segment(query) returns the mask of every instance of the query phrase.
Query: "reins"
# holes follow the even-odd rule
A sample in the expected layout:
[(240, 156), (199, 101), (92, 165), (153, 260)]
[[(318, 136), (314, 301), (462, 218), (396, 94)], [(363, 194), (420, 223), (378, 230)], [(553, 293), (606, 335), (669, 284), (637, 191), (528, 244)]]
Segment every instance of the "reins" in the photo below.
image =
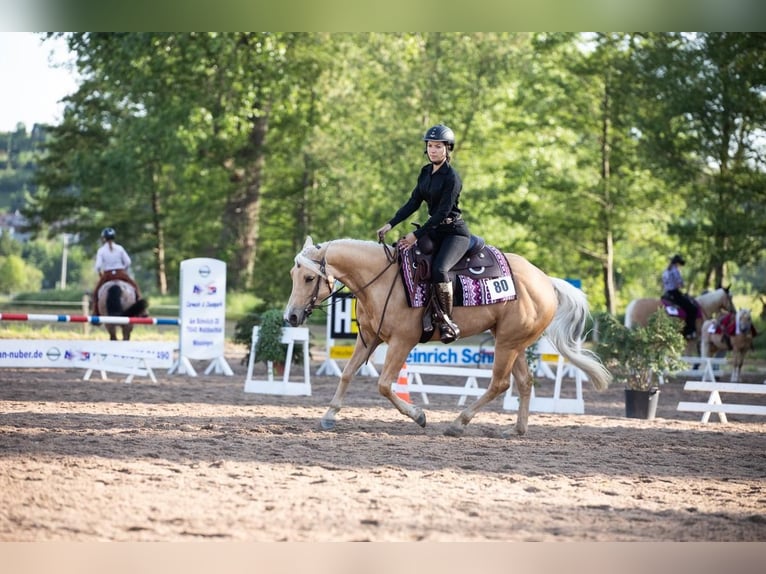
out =
[[(311, 259), (300, 253), (296, 258), (296, 263), (302, 260), (304, 264), (313, 268), (324, 279), (330, 292), (325, 300), (330, 298), (347, 286), (343, 284), (337, 289), (332, 288), (335, 278), (327, 273), (326, 255), (319, 261)], [(398, 251), (380, 240), (383, 247), (387, 262), (386, 266), (364, 285), (351, 293), (355, 295), (362, 292), (384, 275), (390, 267), (399, 260)], [(318, 307), (319, 291), (322, 283), (317, 282), (313, 292), (304, 310), (307, 317)], [(395, 273), (387, 295), (375, 337), (379, 338), (387, 308), (396, 283), (397, 277)], [(360, 330), (359, 337), (365, 347), (369, 347)], [(364, 362), (368, 360), (372, 350), (371, 348)]]
[[(384, 272), (396, 262), (398, 261), (398, 250), (393, 249), (380, 238), (379, 241), (383, 246), (386, 257), (388, 261), (388, 265), (371, 281), (360, 290), (360, 291), (367, 287), (373, 282), (383, 275)], [(395, 274), (386, 298), (377, 330), (375, 336), (376, 340), (380, 338), (380, 334), (388, 304), (397, 280), (397, 275)], [(360, 330), (359, 336), (363, 344), (367, 349), (368, 346)], [(363, 363), (367, 362), (372, 352), (372, 348), (370, 348)]]

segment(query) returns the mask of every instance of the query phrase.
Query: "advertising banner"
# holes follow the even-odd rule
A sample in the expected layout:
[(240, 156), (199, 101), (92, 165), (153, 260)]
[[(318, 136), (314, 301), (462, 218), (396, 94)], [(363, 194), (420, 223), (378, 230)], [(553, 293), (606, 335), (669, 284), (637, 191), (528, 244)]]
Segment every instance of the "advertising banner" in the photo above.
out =
[(182, 261), (180, 268), (180, 354), (187, 359), (202, 360), (210, 360), (224, 356), (226, 295), (226, 265), (223, 261), (207, 258), (196, 258)]
[(170, 368), (173, 363), (175, 342), (150, 341), (104, 341), (82, 340), (34, 340), (0, 339), (0, 368), (72, 368), (72, 361), (87, 361), (94, 353), (108, 353), (145, 354), (147, 365), (153, 368)]
[(330, 324), (331, 328), (330, 335), (332, 339), (356, 339), (358, 332), (358, 325), (356, 313), (356, 309), (357, 299), (350, 293), (336, 293), (332, 297)]

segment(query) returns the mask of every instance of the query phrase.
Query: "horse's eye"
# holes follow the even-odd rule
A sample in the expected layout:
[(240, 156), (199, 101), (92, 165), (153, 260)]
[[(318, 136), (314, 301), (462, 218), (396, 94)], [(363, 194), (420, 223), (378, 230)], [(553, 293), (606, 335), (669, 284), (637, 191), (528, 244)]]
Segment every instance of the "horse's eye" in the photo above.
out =
[(306, 276), (304, 280), (306, 284), (314, 282), (315, 276)]

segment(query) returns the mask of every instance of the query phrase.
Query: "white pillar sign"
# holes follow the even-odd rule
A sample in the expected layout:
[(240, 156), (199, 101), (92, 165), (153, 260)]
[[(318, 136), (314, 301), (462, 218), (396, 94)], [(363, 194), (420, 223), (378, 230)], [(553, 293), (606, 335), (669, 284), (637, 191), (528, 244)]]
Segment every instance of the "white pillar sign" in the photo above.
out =
[(213, 368), (228, 375), (233, 374), (224, 358), (225, 343), (226, 279), (226, 265), (224, 261), (208, 258), (196, 258), (182, 261), (180, 267), (180, 310), (179, 353), (178, 372), (188, 371), (192, 376), (197, 375), (188, 360), (213, 360), (206, 374)]

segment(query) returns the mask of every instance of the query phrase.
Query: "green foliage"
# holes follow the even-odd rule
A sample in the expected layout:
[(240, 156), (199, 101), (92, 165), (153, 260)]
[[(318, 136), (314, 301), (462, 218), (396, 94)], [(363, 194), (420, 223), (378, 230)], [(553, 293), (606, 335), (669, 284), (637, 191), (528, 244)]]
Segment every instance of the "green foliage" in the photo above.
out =
[[(271, 308), (262, 312), (254, 311), (244, 317), (236, 323), (233, 341), (246, 346), (247, 352), (242, 362), (246, 364), (249, 360), (250, 350), (252, 346), (252, 330), (255, 325), (260, 325), (258, 340), (255, 350), (255, 355), (259, 362), (270, 362), (285, 363), (287, 348), (286, 344), (281, 343), (282, 330), (285, 325), (282, 309)], [(299, 363), (303, 361), (303, 353), (302, 346), (294, 346), (293, 363)]]
[(679, 332), (677, 322), (662, 311), (658, 311), (651, 316), (646, 326), (641, 326), (630, 329), (626, 327), (612, 315), (604, 314), (600, 317), (599, 339), (594, 350), (613, 374), (615, 380), (624, 383), (630, 390), (648, 390), (657, 386), (656, 376), (663, 373), (670, 373), (686, 368), (686, 363), (680, 359), (685, 349), (685, 340)]
[[(457, 132), (454, 162), (465, 184), (460, 203), (472, 231), (499, 247), (526, 256), (551, 275), (581, 278), (593, 308), (618, 312), (633, 297), (658, 295), (657, 276), (670, 254), (681, 250), (688, 258), (684, 279), (696, 294), (738, 268), (761, 261), (766, 250), (766, 155), (759, 133), (766, 121), (763, 36), (743, 33), (559, 34), (487, 33), (77, 33), (65, 34), (84, 83), (68, 100), (62, 124), (49, 128), (36, 161), (21, 134), (0, 138), (0, 173), (4, 166), (36, 234), (77, 233), (87, 259), (92, 258), (99, 231), (107, 225), (115, 227), (134, 260), (134, 273), (145, 291), (176, 292), (179, 263), (190, 256), (214, 257), (226, 261), (231, 291), (252, 291), (271, 306), (285, 300), (291, 284), (287, 271), (308, 233), (319, 242), (338, 237), (370, 238), (406, 199), (423, 160), (421, 136), (427, 126), (444, 121)], [(34, 262), (44, 273), (45, 286), (58, 279), (52, 251)], [(17, 171), (32, 160), (38, 169), (34, 182), (21, 184)], [(411, 227), (405, 221), (394, 232), (402, 235)], [(10, 162), (2, 163), (7, 146), (13, 151)], [(424, 209), (411, 220), (423, 222)]]
[(10, 303), (12, 305), (24, 306), (26, 304), (32, 302), (38, 302), (43, 301), (51, 303), (81, 303), (83, 295), (83, 290), (76, 288), (69, 288), (64, 290), (58, 289), (27, 291), (29, 292), (20, 292), (13, 297)]
[(6, 256), (0, 256), (0, 293), (5, 294), (10, 294), (25, 291), (39, 289), (44, 274), (39, 270), (31, 266), (18, 255), (8, 255)]

